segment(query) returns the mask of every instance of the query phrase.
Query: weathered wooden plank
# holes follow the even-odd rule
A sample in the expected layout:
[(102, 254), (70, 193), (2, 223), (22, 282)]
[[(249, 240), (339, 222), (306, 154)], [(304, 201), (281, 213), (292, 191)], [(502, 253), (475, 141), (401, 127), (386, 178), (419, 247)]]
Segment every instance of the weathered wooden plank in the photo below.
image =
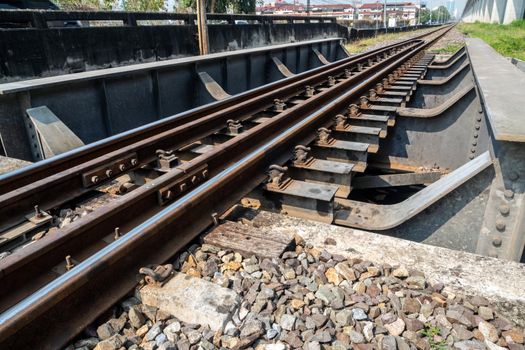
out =
[(212, 229), (204, 238), (205, 243), (226, 249), (230, 249), (238, 252), (242, 255), (247, 257), (254, 255), (267, 258), (277, 258), (281, 256), (283, 252), (293, 245), (293, 238), (279, 232), (269, 231), (262, 232), (256, 228), (238, 223), (227, 221)]

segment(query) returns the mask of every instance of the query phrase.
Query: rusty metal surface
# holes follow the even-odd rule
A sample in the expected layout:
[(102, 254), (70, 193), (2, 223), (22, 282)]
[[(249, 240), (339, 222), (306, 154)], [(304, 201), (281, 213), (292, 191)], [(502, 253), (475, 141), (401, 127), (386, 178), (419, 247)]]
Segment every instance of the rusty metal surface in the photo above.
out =
[(451, 192), (459, 186), (473, 177), (492, 164), (492, 160), (489, 152), (486, 152), (450, 173), (404, 201), (400, 203), (392, 205), (377, 205), (341, 199), (336, 200), (341, 207), (336, 213), (335, 223), (345, 226), (354, 227), (369, 230), (385, 230), (396, 226), (408, 220)]

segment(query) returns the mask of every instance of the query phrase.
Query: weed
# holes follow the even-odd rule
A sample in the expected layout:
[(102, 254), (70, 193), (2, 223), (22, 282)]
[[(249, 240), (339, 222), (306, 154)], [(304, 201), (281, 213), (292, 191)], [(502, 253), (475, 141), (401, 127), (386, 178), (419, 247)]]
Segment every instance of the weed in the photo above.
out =
[(431, 325), (430, 323), (426, 323), (424, 329), (419, 332), (423, 335), (427, 337), (429, 342), (430, 348), (432, 350), (446, 350), (447, 348), (446, 344), (444, 339), (438, 342), (436, 342), (434, 338), (436, 335), (440, 335), (440, 331), (439, 327)]

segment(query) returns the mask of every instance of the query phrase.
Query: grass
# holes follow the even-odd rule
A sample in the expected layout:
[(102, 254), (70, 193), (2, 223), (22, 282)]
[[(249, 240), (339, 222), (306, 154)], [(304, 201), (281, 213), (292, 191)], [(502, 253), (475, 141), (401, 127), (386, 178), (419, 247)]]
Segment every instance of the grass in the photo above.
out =
[(438, 54), (453, 54), (463, 46), (461, 43), (450, 43), (446, 46), (441, 48), (435, 49), (430, 49), (431, 52)]
[(482, 39), (491, 46), (498, 52), (504, 56), (517, 58), (521, 60), (525, 60), (525, 20), (519, 20), (507, 25), (492, 24), (476, 22), (474, 23), (461, 23), (458, 27), (459, 30), (470, 37), (474, 37)]
[(426, 31), (429, 31), (426, 29), (421, 29), (416, 31), (410, 32), (402, 32), (392, 33), (380, 34), (374, 37), (358, 40), (351, 42), (346, 45), (346, 49), (352, 54), (359, 53), (366, 51), (370, 46), (372, 46), (389, 41), (398, 40), (405, 38), (409, 33), (414, 33), (421, 34)]

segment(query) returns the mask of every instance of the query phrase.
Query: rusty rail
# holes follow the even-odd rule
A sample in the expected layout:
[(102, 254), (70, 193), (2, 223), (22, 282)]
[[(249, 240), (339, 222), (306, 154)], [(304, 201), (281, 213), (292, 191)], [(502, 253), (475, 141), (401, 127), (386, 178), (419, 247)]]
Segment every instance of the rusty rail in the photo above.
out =
[[(286, 158), (291, 146), (311, 136), (312, 130), (327, 123), (334, 113), (343, 109), (374, 83), (426, 47), (430, 43), (419, 40), (413, 40), (404, 43), (406, 48), (368, 69), (341, 82), (301, 104), (295, 106), (266, 122), (227, 142), (212, 155), (204, 154), (187, 168), (194, 169), (206, 164), (210, 170), (211, 179), (205, 182), (131, 230), (122, 237), (85, 260), (70, 271), (49, 283), (0, 315), (0, 345), (10, 348), (18, 348), (44, 344), (51, 349), (61, 346), (134, 286), (137, 269), (146, 264), (164, 262), (194, 237), (212, 223), (212, 214), (223, 212), (264, 179), (264, 170), (270, 164)], [(8, 275), (22, 275), (25, 279), (39, 264), (34, 258), (49, 256), (41, 248), (33, 250), (33, 259), (12, 257), (10, 268), (1, 270), (4, 284)], [(97, 226), (101, 222), (94, 220), (71, 225), (70, 232), (97, 233), (103, 226)], [(125, 205), (121, 203), (112, 210), (101, 211), (99, 217), (117, 214)], [(57, 240), (55, 247), (64, 247), (64, 242)], [(134, 203), (140, 203), (141, 196), (136, 194)], [(224, 170), (225, 160), (234, 155)], [(106, 226), (111, 224), (110, 216), (106, 216)], [(147, 196), (147, 189), (142, 189), (143, 196)], [(19, 270), (23, 265), (26, 269), (23, 273)], [(85, 242), (82, 238), (76, 244)], [(150, 202), (142, 201), (147, 206)]]

